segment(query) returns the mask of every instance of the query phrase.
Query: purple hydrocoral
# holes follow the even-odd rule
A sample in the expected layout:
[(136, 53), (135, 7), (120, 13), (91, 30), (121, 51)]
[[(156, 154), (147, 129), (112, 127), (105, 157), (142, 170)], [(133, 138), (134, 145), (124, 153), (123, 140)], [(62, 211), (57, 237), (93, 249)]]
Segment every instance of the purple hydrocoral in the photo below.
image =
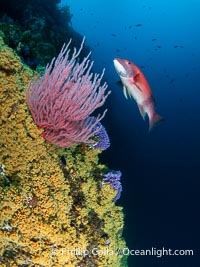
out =
[(98, 140), (97, 142), (93, 147), (96, 149), (105, 150), (110, 146), (110, 142), (109, 137), (104, 126), (99, 122), (96, 126), (96, 128), (100, 128), (99, 132), (96, 133), (96, 136)]
[(117, 193), (114, 199), (114, 203), (115, 202), (120, 198), (122, 190), (122, 186), (120, 180), (122, 174), (121, 171), (111, 171), (104, 175), (103, 180), (104, 183), (109, 183), (112, 188), (117, 191)]
[(98, 115), (97, 118), (89, 116), (95, 109), (103, 105), (110, 92), (106, 93), (107, 85), (105, 82), (101, 87), (100, 84), (104, 73), (104, 69), (101, 75), (90, 73), (93, 63), (88, 59), (90, 54), (84, 58), (82, 62), (78, 63), (77, 59), (83, 47), (84, 39), (78, 52), (75, 48), (71, 59), (69, 59), (69, 55), (70, 51), (69, 46), (71, 41), (66, 45), (63, 46), (60, 53), (56, 59), (54, 58), (49, 65), (47, 65), (44, 76), (36, 78), (29, 84), (26, 94), (27, 102), (34, 120), (37, 126), (44, 129), (42, 136), (48, 141), (61, 147), (70, 147), (80, 142), (89, 143), (95, 142), (90, 138), (100, 131), (100, 127), (95, 127), (104, 116), (106, 111), (106, 109), (102, 115)]

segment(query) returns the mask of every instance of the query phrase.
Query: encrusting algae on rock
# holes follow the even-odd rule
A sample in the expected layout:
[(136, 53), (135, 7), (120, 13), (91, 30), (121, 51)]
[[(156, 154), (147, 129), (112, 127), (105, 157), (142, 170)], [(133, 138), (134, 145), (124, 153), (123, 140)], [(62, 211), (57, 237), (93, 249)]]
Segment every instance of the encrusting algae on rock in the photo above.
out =
[[(25, 98), (25, 90), (29, 82), (34, 77), (34, 72), (22, 64), (15, 52), (4, 44), (4, 40), (0, 39), (0, 124), (0, 206), (0, 266), (41, 266), (53, 266), (57, 267), (61, 266), (86, 267), (126, 266), (124, 258), (117, 250), (124, 247), (125, 243), (122, 237), (123, 221), (122, 208), (115, 205), (113, 199), (117, 193), (108, 184), (102, 185), (102, 177), (107, 167), (98, 163), (99, 150), (85, 148), (80, 145), (67, 149), (62, 149), (46, 142), (41, 136), (42, 130), (37, 128), (31, 117)], [(66, 160), (66, 166), (61, 164), (61, 156)]]

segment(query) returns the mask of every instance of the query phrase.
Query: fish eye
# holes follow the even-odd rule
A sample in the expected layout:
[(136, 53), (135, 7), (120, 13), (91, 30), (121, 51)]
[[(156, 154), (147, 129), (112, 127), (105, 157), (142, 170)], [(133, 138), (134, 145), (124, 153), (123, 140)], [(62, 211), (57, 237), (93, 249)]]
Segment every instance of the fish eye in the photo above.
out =
[(129, 66), (131, 63), (129, 60), (128, 62)]

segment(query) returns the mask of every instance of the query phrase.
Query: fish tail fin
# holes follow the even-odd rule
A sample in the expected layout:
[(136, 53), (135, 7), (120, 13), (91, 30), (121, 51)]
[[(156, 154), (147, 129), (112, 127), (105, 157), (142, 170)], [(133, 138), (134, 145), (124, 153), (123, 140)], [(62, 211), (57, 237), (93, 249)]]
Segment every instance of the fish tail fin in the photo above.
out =
[(149, 132), (159, 123), (162, 121), (164, 121), (164, 117), (163, 117), (156, 113), (155, 112), (151, 118), (150, 117), (149, 124)]

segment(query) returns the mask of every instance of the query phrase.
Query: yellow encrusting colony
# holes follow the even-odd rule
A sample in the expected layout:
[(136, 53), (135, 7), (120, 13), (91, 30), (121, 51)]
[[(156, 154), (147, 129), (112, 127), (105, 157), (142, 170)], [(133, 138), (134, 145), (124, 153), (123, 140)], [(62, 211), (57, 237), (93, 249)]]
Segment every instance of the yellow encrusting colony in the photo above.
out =
[[(122, 237), (123, 223), (123, 214), (121, 206), (116, 206), (113, 199), (117, 193), (107, 184), (102, 184), (102, 177), (107, 169), (105, 165), (98, 164), (98, 158), (99, 150), (95, 150), (86, 146), (78, 145), (69, 149), (61, 149), (45, 141), (41, 135), (43, 129), (38, 129), (33, 121), (25, 100), (25, 91), (28, 84), (33, 77), (35, 73), (22, 63), (14, 51), (5, 45), (2, 38), (0, 38), (0, 134), (0, 248), (0, 267), (7, 266), (14, 267), (18, 266), (81, 267), (112, 267), (125, 267), (124, 256), (117, 251), (125, 247), (125, 243)], [(66, 164), (61, 163), (64, 157)]]

